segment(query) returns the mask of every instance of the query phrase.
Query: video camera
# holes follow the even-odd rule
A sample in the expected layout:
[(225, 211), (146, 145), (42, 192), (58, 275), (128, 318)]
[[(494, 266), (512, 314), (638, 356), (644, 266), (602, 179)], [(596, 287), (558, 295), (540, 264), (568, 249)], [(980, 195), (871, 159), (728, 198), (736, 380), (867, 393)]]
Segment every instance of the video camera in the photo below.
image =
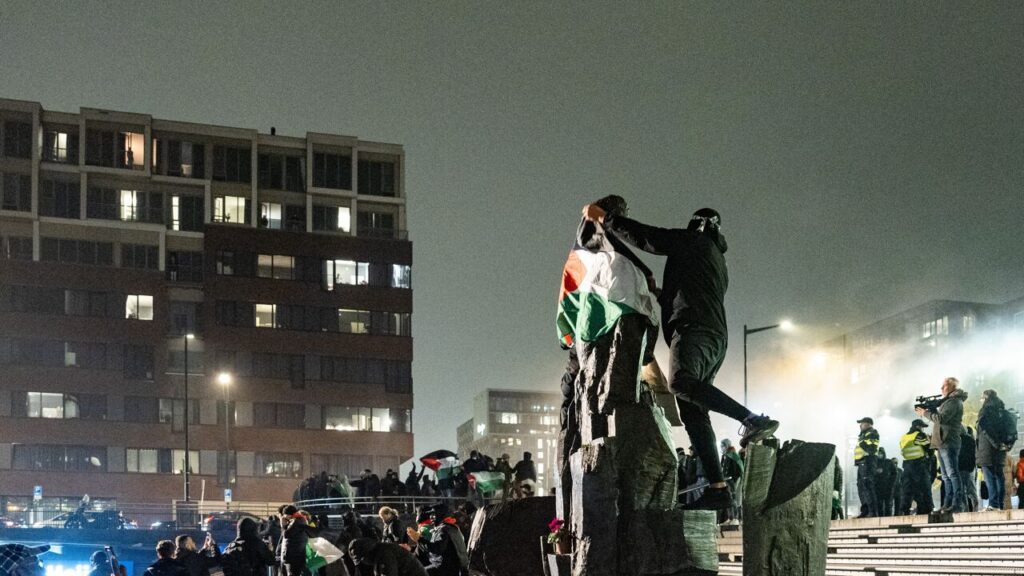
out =
[(940, 406), (945, 398), (941, 395), (934, 395), (932, 396), (919, 396), (915, 399), (915, 403), (914, 405), (915, 409), (920, 408), (930, 411), (937, 411), (939, 406)]

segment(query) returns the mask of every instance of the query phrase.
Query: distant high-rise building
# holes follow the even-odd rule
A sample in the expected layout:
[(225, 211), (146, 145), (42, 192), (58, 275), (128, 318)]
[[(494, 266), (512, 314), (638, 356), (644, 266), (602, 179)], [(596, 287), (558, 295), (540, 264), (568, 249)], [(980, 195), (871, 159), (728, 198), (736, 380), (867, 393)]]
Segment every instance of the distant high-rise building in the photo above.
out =
[(472, 449), (496, 459), (506, 452), (510, 457), (510, 464), (514, 466), (522, 457), (524, 452), (531, 452), (536, 464), (538, 494), (548, 494), (556, 481), (559, 414), (562, 398), (560, 393), (551, 393), (496, 389), (488, 389), (478, 394), (474, 400), (473, 417), (457, 428), (458, 455), (464, 462)]
[[(366, 467), (380, 474), (412, 456), (412, 243), (407, 239), (403, 147), (314, 132), (295, 138), (245, 129), (156, 119), (148, 115), (84, 108), (78, 113), (51, 112), (35, 102), (0, 100), (0, 478), (0, 513), (27, 505), (36, 486), (44, 486), (44, 506), (61, 507), (87, 493), (94, 499), (144, 502), (182, 500), (184, 464), (190, 461), (192, 498), (232, 487), (234, 501), (288, 501), (301, 479), (321, 471), (356, 475)], [(185, 452), (185, 418), (190, 422), (188, 456)]]

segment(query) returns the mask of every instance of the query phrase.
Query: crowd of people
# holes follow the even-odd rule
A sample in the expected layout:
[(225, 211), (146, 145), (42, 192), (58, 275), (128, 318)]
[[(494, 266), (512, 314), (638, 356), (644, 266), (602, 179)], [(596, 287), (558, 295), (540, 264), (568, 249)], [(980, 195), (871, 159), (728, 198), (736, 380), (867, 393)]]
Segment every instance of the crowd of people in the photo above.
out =
[[(984, 390), (975, 428), (964, 425), (964, 403), (968, 395), (956, 378), (950, 377), (943, 380), (940, 394), (934, 401), (915, 407), (919, 418), (912, 421), (908, 430), (900, 439), (899, 446), (903, 460), (901, 468), (897, 457), (887, 457), (871, 416), (858, 420), (861, 429), (854, 455), (857, 469), (857, 485), (861, 506), (860, 517), (871, 517), (930, 513), (936, 508), (932, 489), (937, 477), (941, 484), (938, 510), (942, 512), (965, 512), (983, 509), (994, 510), (1003, 509), (1006, 501), (1006, 475), (1010, 471), (1016, 487), (1020, 508), (1024, 506), (1024, 449), (1015, 465), (1007, 456), (1017, 439), (1016, 416), (1007, 409), (995, 390)], [(982, 477), (980, 487), (977, 481), (979, 471)], [(931, 435), (924, 430), (932, 426)]]
[[(202, 548), (198, 550), (190, 535), (181, 535), (174, 540), (161, 540), (156, 547), (156, 560), (146, 571), (146, 576), (266, 576), (268, 570), (282, 576), (468, 576), (468, 562), (466, 543), (476, 507), (467, 501), (453, 511), (444, 503), (418, 509), (413, 526), (404, 527), (399, 513), (391, 507), (380, 507), (378, 524), (350, 510), (342, 514), (341, 527), (331, 527), (324, 515), (315, 516), (292, 505), (285, 505), (261, 524), (250, 518), (244, 518), (237, 523), (237, 537), (222, 550), (209, 534)], [(103, 550), (92, 554), (90, 576), (111, 576), (110, 560)]]
[[(428, 474), (429, 468), (425, 465), (418, 469), (414, 463), (405, 480), (401, 481), (397, 471), (388, 468), (383, 478), (369, 469), (364, 470), (357, 479), (349, 479), (347, 475), (329, 474), (323, 471), (302, 481), (292, 497), (298, 502), (320, 499), (359, 499), (354, 507), (363, 510), (367, 510), (367, 500), (383, 503), (393, 502), (402, 497), (437, 497), (470, 499), (479, 505), (485, 499), (496, 497), (504, 499), (533, 496), (536, 492), (537, 472), (531, 452), (524, 452), (522, 458), (514, 465), (510, 465), (510, 455), (505, 453), (495, 459), (473, 449), (467, 459), (450, 474)], [(473, 474), (482, 472), (499, 473), (503, 477), (495, 489), (491, 482), (486, 486), (475, 486)]]

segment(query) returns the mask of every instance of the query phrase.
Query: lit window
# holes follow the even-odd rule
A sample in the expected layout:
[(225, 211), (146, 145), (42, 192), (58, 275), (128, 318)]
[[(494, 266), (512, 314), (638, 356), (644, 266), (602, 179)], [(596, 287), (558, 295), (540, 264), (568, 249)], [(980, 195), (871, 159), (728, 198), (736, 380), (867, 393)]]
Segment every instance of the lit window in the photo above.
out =
[(261, 207), (260, 226), (264, 228), (275, 229), (281, 229), (282, 225), (282, 206), (278, 203), (262, 202)]
[(500, 414), (499, 421), (503, 424), (519, 424), (519, 415), (515, 413), (510, 413), (506, 412)]
[[(185, 461), (185, 454), (184, 450), (175, 449), (171, 451), (171, 458), (172, 474), (181, 474), (182, 472)], [(188, 459), (190, 472), (195, 473), (199, 473), (199, 451), (190, 450)]]
[(346, 232), (350, 232), (351, 226), (351, 212), (349, 207), (337, 207), (337, 229)]
[(235, 196), (223, 196), (214, 199), (214, 222), (225, 223), (240, 223), (244, 224), (246, 221), (246, 198)]
[(361, 334), (365, 334), (369, 332), (370, 312), (362, 310), (342, 309), (338, 309), (339, 321), (339, 330), (344, 333)]
[(180, 230), (180, 197), (175, 194), (172, 198), (172, 230), (176, 231)]
[(275, 328), (276, 304), (255, 304), (255, 323), (256, 327)]
[(153, 296), (147, 295), (126, 295), (126, 319), (149, 320), (153, 320)]
[(406, 289), (411, 288), (411, 265), (395, 264), (392, 267), (392, 278), (391, 287), (396, 288), (402, 288)]
[(35, 418), (40, 418), (59, 419), (64, 418), (64, 399), (63, 394), (55, 393), (28, 393), (27, 410), (27, 416)]
[(968, 333), (972, 332), (974, 328), (976, 319), (974, 315), (965, 315), (963, 318), (963, 332)]
[(123, 221), (135, 221), (139, 220), (138, 201), (138, 195), (137, 191), (131, 190), (120, 190), (120, 219)]
[(67, 147), (67, 142), (68, 134), (59, 132), (52, 134), (50, 154), (50, 158), (55, 161), (67, 161), (67, 156), (68, 152)]
[(268, 255), (260, 254), (258, 257), (257, 276), (262, 278), (285, 279), (289, 280), (294, 279), (294, 268), (295, 266), (294, 257), (282, 255)]

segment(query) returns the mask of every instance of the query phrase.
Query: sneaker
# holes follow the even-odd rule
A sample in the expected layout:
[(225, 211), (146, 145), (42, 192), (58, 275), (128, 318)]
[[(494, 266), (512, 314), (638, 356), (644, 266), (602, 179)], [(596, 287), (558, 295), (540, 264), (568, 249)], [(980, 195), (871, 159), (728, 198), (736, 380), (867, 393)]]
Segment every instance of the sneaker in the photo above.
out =
[(748, 444), (760, 442), (772, 436), (779, 426), (779, 422), (764, 415), (754, 415), (752, 414), (743, 421), (740, 433), (741, 433), (740, 446), (745, 448)]
[(716, 488), (708, 487), (698, 499), (691, 503), (681, 506), (683, 510), (722, 510), (730, 508), (733, 504), (732, 497), (728, 487)]

